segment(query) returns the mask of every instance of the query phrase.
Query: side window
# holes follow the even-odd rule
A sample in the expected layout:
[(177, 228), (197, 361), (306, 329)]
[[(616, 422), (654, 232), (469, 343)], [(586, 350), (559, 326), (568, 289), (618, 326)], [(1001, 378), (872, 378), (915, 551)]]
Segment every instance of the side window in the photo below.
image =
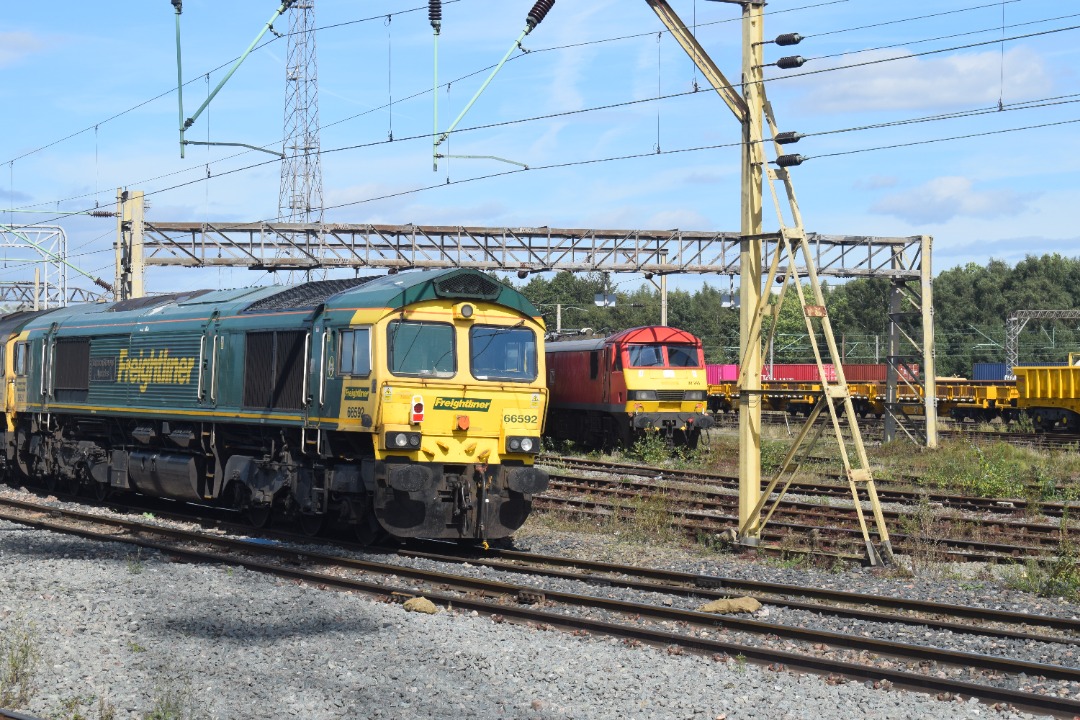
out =
[(614, 359), (614, 371), (619, 372), (623, 371), (622, 353), (622, 349), (619, 347), (613, 347)]
[(371, 371), (370, 328), (357, 328), (359, 329), (341, 331), (340, 336), (339, 365), (339, 374), (357, 376), (368, 376)]
[(590, 379), (597, 379), (599, 372), (599, 351), (592, 351), (590, 354)]
[(18, 376), (26, 376), (28, 373), (29, 343), (23, 342), (15, 344), (15, 374)]

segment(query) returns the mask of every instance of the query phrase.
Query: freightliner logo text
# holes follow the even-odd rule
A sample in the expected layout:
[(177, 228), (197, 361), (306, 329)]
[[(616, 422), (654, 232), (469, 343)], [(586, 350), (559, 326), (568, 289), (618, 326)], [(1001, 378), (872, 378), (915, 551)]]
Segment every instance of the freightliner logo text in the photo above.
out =
[(438, 397), (435, 401), (433, 408), (435, 410), (471, 411), (486, 412), (490, 409), (491, 399), (483, 400)]

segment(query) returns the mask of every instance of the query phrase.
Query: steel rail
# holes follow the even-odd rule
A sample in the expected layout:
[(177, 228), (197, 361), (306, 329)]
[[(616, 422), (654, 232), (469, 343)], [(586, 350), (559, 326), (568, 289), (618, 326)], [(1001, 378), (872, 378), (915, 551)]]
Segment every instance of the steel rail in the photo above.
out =
[[(466, 563), (501, 571), (584, 582), (597, 585), (615, 587), (687, 597), (720, 599), (729, 598), (732, 593), (718, 588), (730, 586), (718, 582), (714, 585), (694, 584), (671, 580), (669, 584), (630, 579), (638, 573), (635, 566), (620, 566), (609, 575), (584, 574), (523, 565), (485, 558), (465, 557), (409, 550), (398, 550), (399, 556), (451, 563)], [(962, 634), (1040, 642), (1080, 645), (1080, 637), (1053, 636), (905, 615), (800, 601), (781, 596), (789, 594), (801, 595), (797, 586), (789, 592), (758, 588), (756, 598), (764, 604), (880, 623), (894, 623), (938, 629)], [(900, 606), (915, 611), (960, 615), (992, 622), (998, 621), (995, 611), (963, 606), (954, 606), (938, 604), (933, 610), (917, 610)], [(1044, 616), (1026, 616), (1013, 612), (1026, 620), (1004, 619), (999, 622), (1038, 625)], [(863, 596), (858, 602), (872, 604), (873, 596)], [(1080, 621), (1073, 621), (1070, 629), (1080, 631)], [(695, 580), (702, 581), (706, 577), (700, 576)], [(1057, 618), (1047, 618), (1051, 623)]]
[[(735, 507), (737, 498), (733, 495), (712, 491), (643, 482), (627, 482), (623, 480), (608, 480), (597, 478), (581, 478), (551, 475), (549, 489), (540, 497), (552, 499), (551, 491), (556, 490), (567, 492), (599, 493), (609, 496), (636, 498), (647, 496), (663, 497), (674, 503), (692, 506), (698, 509), (721, 511)], [(1015, 546), (1017, 550), (1042, 549), (1052, 551), (1060, 549), (1062, 528), (1051, 525), (1004, 521), (995, 519), (971, 518), (954, 515), (941, 515), (934, 518), (944, 532), (956, 526), (976, 522), (981, 528), (996, 529), (1009, 538), (1032, 541), (1035, 546)], [(815, 518), (831, 521), (849, 521), (854, 509), (784, 498), (780, 504), (788, 516)], [(938, 542), (953, 546), (963, 546), (984, 541), (959, 537), (942, 537)], [(887, 519), (898, 521), (904, 514), (898, 511), (882, 510)], [(1013, 546), (994, 543), (1000, 547), (1009, 548)], [(1070, 534), (1076, 533), (1075, 529), (1069, 529)]]
[[(674, 633), (637, 625), (623, 625), (532, 608), (488, 602), (435, 590), (422, 594), (434, 603), (525, 621), (627, 637), (662, 645), (678, 645), (696, 650), (742, 656), (763, 663), (779, 663), (802, 670), (842, 674), (863, 679), (885, 679), (897, 686), (928, 691), (943, 691), (1055, 713), (1080, 714), (1080, 702), (1070, 699), (1022, 692), (971, 682), (936, 678), (915, 673), (815, 657), (792, 652)], [(569, 604), (700, 626), (725, 628), (851, 648), (972, 668), (1024, 674), (1069, 681), (1080, 681), (1080, 669), (1014, 660), (777, 625), (748, 620), (721, 619), (707, 613), (623, 602), (598, 597), (544, 591), (544, 598)], [(281, 565), (274, 565), (229, 555), (167, 545), (142, 537), (124, 537), (64, 526), (55, 522), (0, 513), (2, 519), (51, 531), (57, 531), (106, 542), (122, 542), (197, 561), (228, 564), (325, 586), (386, 596), (415, 596), (416, 589), (387, 585)], [(385, 565), (385, 574), (422, 576), (425, 581), (479, 589), (486, 585), (498, 598), (521, 591), (534, 598), (537, 588), (407, 569), (399, 565)], [(199, 536), (196, 541), (209, 544), (242, 545), (245, 553), (269, 551), (349, 566), (381, 564), (354, 561), (291, 549), (211, 536)], [(163, 533), (169, 537), (188, 533), (141, 523), (107, 520), (106, 525), (125, 524), (144, 533)], [(50, 513), (64, 515), (68, 512), (47, 508)], [(88, 520), (95, 517), (76, 512)]]
[[(944, 558), (988, 563), (1014, 563), (1029, 556), (1038, 555), (1037, 548), (1027, 548), (976, 541), (958, 541), (959, 548), (942, 547), (935, 539), (933, 551)], [(534, 509), (567, 511), (599, 518), (617, 517), (626, 521), (634, 518), (632, 509), (598, 501), (567, 498), (555, 498), (539, 494), (534, 499)], [(811, 535), (811, 541), (828, 540), (827, 535), (849, 540), (851, 547), (860, 547), (863, 542), (858, 530), (844, 527), (804, 525), (774, 521), (763, 532), (763, 538), (776, 542), (790, 541), (793, 537), (807, 539), (807, 531), (817, 531), (816, 539)], [(679, 525), (692, 540), (701, 533), (712, 535), (731, 527), (735, 520), (734, 516), (710, 514), (676, 510), (669, 513), (682, 518)], [(762, 544), (756, 547), (758, 551), (786, 554), (803, 553), (859, 562), (865, 557), (854, 553), (846, 546), (830, 550), (818, 548), (771, 546)], [(910, 549), (905, 541), (912, 539), (907, 534), (893, 535), (899, 549)]]
[[(952, 494), (929, 491), (910, 491), (890, 489), (888, 485), (917, 485), (919, 477), (895, 481), (879, 480), (878, 497), (883, 502), (920, 502), (924, 500), (951, 508), (999, 513), (1013, 513), (1030, 509), (1031, 504), (1026, 498), (993, 498)], [(631, 475), (686, 482), (711, 483), (724, 487), (737, 487), (738, 476), (729, 474), (653, 467), (580, 458), (540, 456), (539, 462), (549, 467), (565, 466), (569, 469), (621, 472)], [(793, 481), (790, 491), (834, 497), (850, 497), (850, 486), (840, 484)], [(1050, 517), (1060, 517), (1065, 511), (1065, 502), (1038, 502), (1034, 503), (1040, 512)], [(844, 479), (837, 475), (838, 480)]]

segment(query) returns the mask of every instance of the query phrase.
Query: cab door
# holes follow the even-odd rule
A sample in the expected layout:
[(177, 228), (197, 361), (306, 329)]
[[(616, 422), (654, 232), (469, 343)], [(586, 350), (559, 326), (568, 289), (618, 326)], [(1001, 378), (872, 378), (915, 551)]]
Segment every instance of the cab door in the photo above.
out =
[(219, 318), (216, 310), (201, 329), (199, 353), (199, 369), (197, 393), (197, 399), (199, 403), (211, 408), (216, 407), (218, 400), (220, 365), (224, 350), (223, 345), (224, 337), (219, 334)]

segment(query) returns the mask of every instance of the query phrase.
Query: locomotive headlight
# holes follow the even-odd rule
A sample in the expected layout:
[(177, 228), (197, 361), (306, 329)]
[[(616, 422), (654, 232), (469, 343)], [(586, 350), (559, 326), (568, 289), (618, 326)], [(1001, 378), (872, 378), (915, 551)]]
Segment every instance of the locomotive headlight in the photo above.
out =
[(419, 448), (422, 440), (422, 434), (410, 432), (388, 432), (384, 438), (384, 447), (393, 450), (415, 450)]
[(705, 399), (705, 390), (689, 390), (684, 392), (684, 400), (691, 401), (697, 401)]
[(633, 400), (642, 401), (653, 401), (657, 400), (656, 390), (630, 390), (628, 393), (628, 400), (635, 401)]
[(535, 454), (539, 452), (540, 445), (539, 438), (531, 437), (515, 437), (507, 437), (506, 447), (508, 452), (513, 453)]

